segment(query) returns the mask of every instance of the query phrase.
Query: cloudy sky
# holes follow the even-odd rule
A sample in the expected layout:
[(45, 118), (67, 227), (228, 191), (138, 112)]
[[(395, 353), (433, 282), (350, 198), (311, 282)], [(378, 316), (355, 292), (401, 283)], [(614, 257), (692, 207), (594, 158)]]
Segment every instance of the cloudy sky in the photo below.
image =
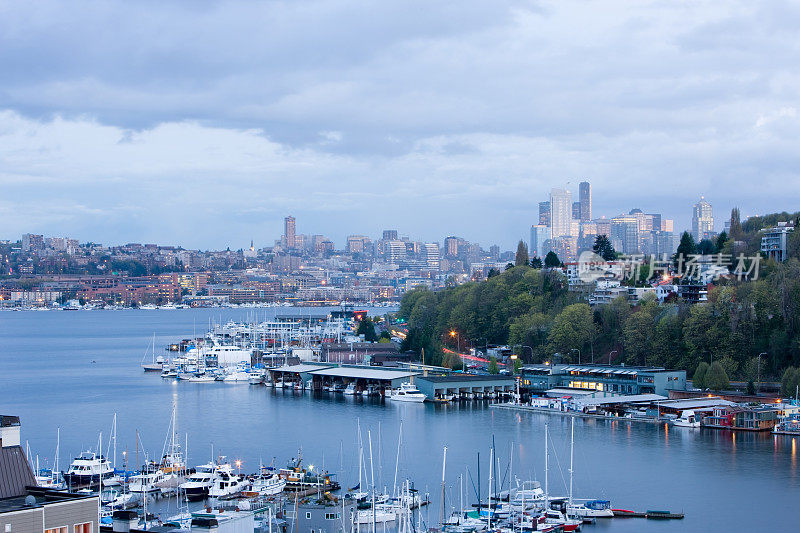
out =
[(17, 238), (26, 231), (108, 243), (153, 242), (203, 248), (270, 244), (282, 231), (282, 218), (291, 212), (297, 219), (298, 232), (326, 234), (341, 245), (347, 233), (375, 234), (390, 227), (415, 239), (435, 241), (449, 234), (510, 249), (536, 219), (537, 204), (553, 186), (574, 188), (585, 178), (594, 186), (594, 214), (612, 216), (635, 207), (674, 218), (678, 229), (690, 225), (691, 206), (703, 194), (714, 204), (719, 226), (734, 204), (747, 214), (800, 209), (800, 38), (800, 3), (791, 2), (661, 0), (657, 1), (346, 1), (50, 1), (0, 0), (0, 238)]

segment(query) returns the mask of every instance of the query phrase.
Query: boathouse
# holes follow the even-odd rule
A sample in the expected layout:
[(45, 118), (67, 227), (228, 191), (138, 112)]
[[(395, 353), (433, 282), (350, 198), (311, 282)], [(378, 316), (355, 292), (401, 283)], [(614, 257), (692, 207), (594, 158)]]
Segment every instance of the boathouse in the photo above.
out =
[(455, 373), (449, 374), (428, 374), (414, 378), (414, 382), (418, 389), (425, 394), (428, 400), (441, 401), (446, 401), (458, 399), (489, 399), (513, 394), (516, 387), (516, 380), (513, 376), (493, 375), (478, 375)]

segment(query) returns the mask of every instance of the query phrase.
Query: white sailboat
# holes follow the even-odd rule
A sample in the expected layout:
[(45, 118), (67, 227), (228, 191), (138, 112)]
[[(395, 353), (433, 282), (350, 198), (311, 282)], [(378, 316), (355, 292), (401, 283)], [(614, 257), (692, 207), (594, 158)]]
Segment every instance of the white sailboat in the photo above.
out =
[(162, 372), (164, 362), (164, 358), (161, 356), (155, 357), (155, 332), (153, 335), (152, 345), (150, 353), (151, 357), (151, 362), (148, 363), (144, 361), (149, 353), (146, 352), (142, 360), (142, 367), (145, 372)]

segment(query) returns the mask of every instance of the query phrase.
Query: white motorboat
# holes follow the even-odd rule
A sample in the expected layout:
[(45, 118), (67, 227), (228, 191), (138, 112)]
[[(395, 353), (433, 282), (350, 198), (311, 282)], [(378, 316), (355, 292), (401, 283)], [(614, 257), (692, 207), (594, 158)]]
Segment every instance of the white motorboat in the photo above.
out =
[(344, 395), (353, 396), (357, 395), (361, 395), (361, 391), (356, 389), (355, 382), (350, 382), (347, 386), (343, 391)]
[(386, 523), (397, 521), (397, 515), (390, 510), (378, 508), (377, 504), (375, 509), (358, 510), (355, 520), (356, 524)]
[(394, 401), (410, 402), (421, 403), (425, 401), (426, 397), (424, 394), (411, 383), (402, 383), (400, 387), (391, 394), (390, 399)]
[(701, 426), (700, 421), (693, 410), (686, 410), (682, 412), (680, 417), (672, 421), (672, 424), (677, 427), (685, 427), (696, 428)]
[(218, 472), (208, 492), (209, 497), (218, 498), (230, 496), (246, 490), (249, 486), (249, 482), (243, 475), (230, 472)]
[(586, 518), (613, 518), (614, 514), (609, 500), (589, 500), (582, 503), (576, 502), (567, 505), (567, 515), (571, 517)]
[(197, 374), (187, 378), (186, 381), (196, 383), (206, 383), (215, 382), (216, 378), (212, 375), (208, 374)]
[(114, 471), (107, 459), (103, 456), (88, 450), (73, 460), (68, 470), (64, 475), (64, 480), (68, 487), (80, 487), (86, 485), (98, 485), (101, 479), (105, 482), (105, 480), (114, 477)]
[(281, 477), (276, 473), (271, 473), (263, 469), (262, 473), (253, 480), (251, 490), (262, 496), (269, 495), (275, 495), (281, 493), (284, 489), (286, 485), (286, 480)]
[(222, 380), (223, 382), (230, 383), (250, 382), (251, 374), (244, 370), (234, 370), (225, 375)]
[(226, 467), (229, 472), (232, 471), (230, 465), (218, 465), (213, 463), (197, 466), (195, 473), (191, 474), (185, 482), (179, 485), (179, 488), (185, 493), (188, 500), (192, 501), (204, 499), (208, 494), (209, 489), (213, 483), (216, 475), (217, 470)]
[(160, 492), (162, 484), (169, 478), (174, 478), (174, 474), (166, 474), (160, 470), (155, 470), (155, 471), (132, 476), (129, 481), (128, 488), (129, 492), (134, 493), (143, 493)]

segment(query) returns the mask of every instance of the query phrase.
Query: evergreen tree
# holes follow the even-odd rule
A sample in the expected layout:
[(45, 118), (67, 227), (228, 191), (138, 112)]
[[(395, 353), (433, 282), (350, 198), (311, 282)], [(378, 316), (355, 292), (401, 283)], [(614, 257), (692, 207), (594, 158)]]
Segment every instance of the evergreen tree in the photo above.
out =
[(499, 373), (499, 369), (498, 364), (496, 357), (492, 356), (489, 363), (488, 368), (488, 372), (491, 374), (497, 374)]
[(740, 214), (738, 207), (734, 207), (731, 212), (730, 223), (730, 237), (734, 240), (739, 240), (743, 232), (741, 223)]
[(609, 261), (616, 259), (616, 253), (607, 235), (601, 234), (596, 237), (592, 250), (597, 254), (601, 256), (604, 260)]
[(722, 252), (726, 242), (728, 239), (728, 235), (725, 231), (721, 232), (716, 241), (715, 248), (715, 253), (720, 253)]
[(374, 324), (370, 317), (366, 316), (360, 321), (356, 333), (358, 335), (364, 335), (365, 341), (370, 342), (375, 342), (378, 338), (375, 332)]
[(675, 264), (678, 265), (679, 261), (683, 261), (683, 265), (690, 258), (688, 257), (697, 253), (697, 246), (692, 236), (688, 232), (684, 232), (681, 237), (680, 242), (674, 257)]
[(558, 257), (553, 251), (549, 251), (545, 258), (544, 262), (544, 266), (548, 268), (556, 268), (561, 266), (561, 262)]
[(542, 260), (538, 257), (533, 257), (535, 258), (531, 259), (530, 266), (535, 269), (541, 269), (543, 266)]
[(529, 262), (528, 248), (524, 241), (520, 240), (518, 244), (515, 260), (515, 266), (527, 266)]
[(715, 243), (708, 239), (703, 239), (697, 246), (697, 253), (701, 255), (710, 255), (715, 253), (716, 247)]
[(706, 384), (709, 389), (718, 391), (727, 389), (729, 386), (729, 378), (724, 368), (718, 361), (714, 361), (714, 362), (709, 369), (705, 377)]
[(695, 371), (692, 381), (695, 388), (704, 389), (706, 388), (706, 376), (710, 367), (707, 362), (700, 362)]

